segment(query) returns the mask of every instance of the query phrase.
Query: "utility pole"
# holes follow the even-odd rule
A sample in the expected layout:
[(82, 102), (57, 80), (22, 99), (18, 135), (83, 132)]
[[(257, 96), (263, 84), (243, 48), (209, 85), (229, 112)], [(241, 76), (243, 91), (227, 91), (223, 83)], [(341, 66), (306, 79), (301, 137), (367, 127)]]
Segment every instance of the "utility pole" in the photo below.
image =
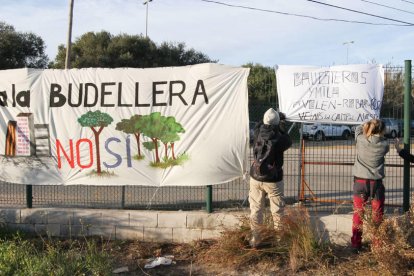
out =
[(148, 27), (148, 10), (149, 2), (152, 2), (152, 0), (147, 0), (142, 3), (145, 5), (146, 5), (146, 31), (145, 33), (147, 39), (148, 37), (148, 33), (147, 35)]
[(345, 42), (342, 44), (347, 46), (346, 59), (347, 64), (346, 62), (347, 65), (348, 63), (348, 57), (349, 49), (349, 45), (354, 43), (354, 41), (347, 41), (349, 42)]
[(71, 65), (70, 66), (71, 52), (71, 44), (72, 30), (73, 12), (74, 0), (69, 0), (69, 22), (67, 40), (66, 54), (65, 63), (65, 69), (70, 69)]

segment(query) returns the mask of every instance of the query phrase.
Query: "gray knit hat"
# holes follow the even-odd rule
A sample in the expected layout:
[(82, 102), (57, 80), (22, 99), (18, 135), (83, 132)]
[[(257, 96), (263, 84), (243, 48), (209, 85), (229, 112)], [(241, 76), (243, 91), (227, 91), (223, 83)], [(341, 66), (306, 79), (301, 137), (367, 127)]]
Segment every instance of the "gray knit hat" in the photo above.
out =
[(278, 125), (280, 120), (280, 118), (278, 113), (279, 112), (275, 111), (272, 107), (265, 112), (263, 119), (263, 123), (267, 125)]

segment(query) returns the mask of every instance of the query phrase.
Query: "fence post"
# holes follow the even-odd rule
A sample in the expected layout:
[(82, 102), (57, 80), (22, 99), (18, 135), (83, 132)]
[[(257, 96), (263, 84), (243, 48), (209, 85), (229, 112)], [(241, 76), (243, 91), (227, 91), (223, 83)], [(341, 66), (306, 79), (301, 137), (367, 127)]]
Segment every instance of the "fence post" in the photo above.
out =
[(33, 195), (32, 192), (32, 185), (26, 185), (26, 207), (28, 208), (32, 208)]
[[(411, 78), (412, 80), (411, 71), (411, 60), (405, 60), (404, 88), (404, 138), (403, 136), (404, 142), (404, 149), (410, 152), (411, 142), (410, 144), (411, 125), (410, 127), (411, 119), (411, 100), (410, 102), (411, 96)], [(403, 188), (403, 208), (404, 212), (409, 211), (410, 205), (410, 164), (408, 160), (404, 160)]]
[(125, 188), (127, 187), (123, 186), (121, 188), (121, 209), (125, 209)]
[(298, 196), (297, 202), (299, 202), (303, 199), (301, 197), (302, 193), (301, 191), (302, 183), (302, 177), (305, 177), (303, 176), (302, 175), (303, 171), (302, 168), (303, 164), (302, 163), (302, 149), (304, 141), (303, 140), (303, 123), (300, 123), (299, 131), (300, 131), (299, 143), (298, 166), (298, 172), (299, 172), (297, 184)]
[(206, 209), (207, 213), (212, 213), (212, 185), (207, 185), (206, 188), (205, 192), (206, 194)]

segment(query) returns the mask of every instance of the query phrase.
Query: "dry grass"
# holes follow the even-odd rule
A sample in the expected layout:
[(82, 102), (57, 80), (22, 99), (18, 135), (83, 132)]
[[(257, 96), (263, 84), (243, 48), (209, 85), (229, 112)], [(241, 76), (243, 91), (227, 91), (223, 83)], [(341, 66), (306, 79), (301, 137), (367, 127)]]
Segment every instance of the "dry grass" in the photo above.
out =
[(285, 215), (282, 220), (280, 230), (274, 230), (269, 214), (267, 215), (263, 227), (259, 230), (262, 242), (260, 248), (251, 248), (248, 242), (251, 236), (249, 221), (247, 217), (241, 219), (241, 225), (237, 228), (224, 230), (218, 241), (205, 251), (199, 253), (198, 261), (204, 263), (213, 263), (228, 268), (239, 269), (248, 266), (262, 266), (266, 263), (270, 263), (276, 268), (286, 267), (293, 272), (314, 267), (319, 267), (325, 263), (324, 259), (329, 255), (329, 247), (323, 243), (317, 232), (311, 225), (309, 215), (305, 208), (297, 207), (286, 209)]
[(383, 270), (395, 275), (399, 274), (402, 275), (414, 269), (414, 203), (408, 212), (402, 215), (386, 218), (379, 226), (372, 222), (370, 215), (366, 215), (364, 224), (365, 228), (364, 233), (365, 238), (371, 241), (371, 250), (376, 260)]

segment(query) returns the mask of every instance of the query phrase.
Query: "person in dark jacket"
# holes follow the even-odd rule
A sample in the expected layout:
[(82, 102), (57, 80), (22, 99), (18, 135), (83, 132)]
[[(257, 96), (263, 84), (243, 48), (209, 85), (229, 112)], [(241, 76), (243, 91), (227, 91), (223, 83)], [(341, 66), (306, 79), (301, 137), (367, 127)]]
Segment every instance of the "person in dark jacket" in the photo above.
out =
[(264, 113), (263, 122), (256, 125), (254, 133), (254, 140), (253, 145), (255, 146), (259, 136), (265, 141), (271, 141), (272, 145), (268, 156), (266, 159), (268, 164), (271, 164), (274, 169), (271, 170), (274, 172), (259, 178), (253, 171), (254, 161), (250, 173), (250, 183), (249, 200), (251, 212), (250, 221), (252, 232), (252, 237), (249, 244), (253, 247), (257, 247), (260, 243), (259, 227), (263, 222), (263, 216), (266, 194), (270, 202), (270, 208), (275, 229), (279, 227), (281, 216), (285, 205), (284, 196), (283, 167), (284, 157), (284, 153), (292, 144), (291, 138), (279, 126), (282, 113), (280, 113), (271, 108)]
[(389, 150), (389, 144), (384, 136), (385, 130), (385, 125), (381, 120), (373, 119), (357, 127), (355, 131), (356, 149), (356, 157), (353, 169), (354, 180), (353, 191), (353, 205), (354, 209), (352, 229), (352, 236), (351, 240), (352, 246), (357, 253), (361, 249), (363, 216), (365, 206), (370, 200), (372, 208), (372, 218), (375, 223), (380, 223), (383, 219), (385, 196), (385, 189), (382, 180), (385, 176), (385, 156)]
[(399, 139), (397, 138), (395, 142), (395, 146), (396, 150), (400, 157), (404, 159), (405, 160), (409, 161), (410, 163), (414, 163), (414, 155), (410, 154), (410, 152), (409, 151), (404, 149), (401, 144)]

